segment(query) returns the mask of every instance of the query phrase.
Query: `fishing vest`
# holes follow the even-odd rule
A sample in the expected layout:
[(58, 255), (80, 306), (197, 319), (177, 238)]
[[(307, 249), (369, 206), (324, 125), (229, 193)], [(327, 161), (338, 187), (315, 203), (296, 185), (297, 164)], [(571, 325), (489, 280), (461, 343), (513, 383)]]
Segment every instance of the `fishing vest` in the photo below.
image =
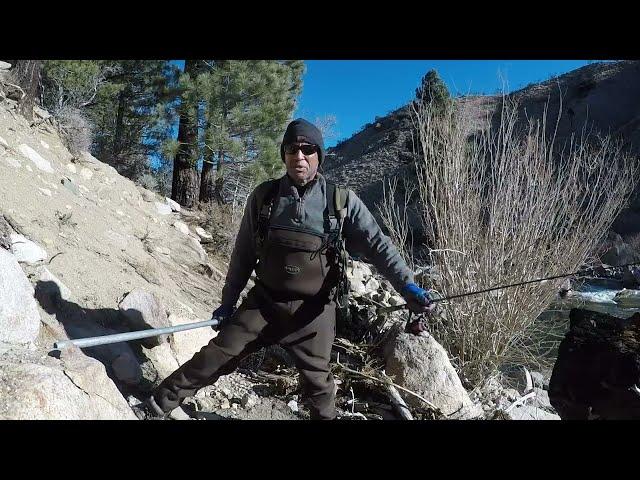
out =
[(347, 255), (342, 236), (342, 228), (346, 212), (347, 190), (326, 181), (326, 205), (321, 218), (313, 218), (313, 226), (298, 225), (286, 215), (276, 218), (274, 204), (279, 199), (278, 195), (280, 179), (269, 181), (257, 194), (257, 209), (259, 216), (257, 223), (256, 241), (258, 261), (256, 275), (258, 282), (270, 292), (274, 298), (282, 300), (307, 299), (314, 298), (320, 301), (333, 300), (344, 288), (339, 286), (346, 280), (345, 269)]

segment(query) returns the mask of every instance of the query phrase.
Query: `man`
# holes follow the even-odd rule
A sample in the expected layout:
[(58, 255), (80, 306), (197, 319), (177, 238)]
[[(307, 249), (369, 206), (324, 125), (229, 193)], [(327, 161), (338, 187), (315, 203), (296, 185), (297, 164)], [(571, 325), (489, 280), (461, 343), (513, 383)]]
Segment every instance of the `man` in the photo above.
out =
[[(341, 274), (338, 261), (336, 223), (327, 213), (334, 199), (326, 191), (331, 189), (318, 169), (325, 155), (322, 134), (315, 126), (303, 119), (296, 119), (287, 126), (280, 152), (288, 172), (280, 180), (262, 183), (249, 197), (233, 251), (220, 306), (212, 315), (221, 321), (218, 335), (157, 387), (142, 409), (148, 413), (162, 415), (179, 406), (184, 399), (195, 394), (197, 390), (216, 381), (218, 377), (233, 372), (243, 357), (268, 345), (279, 343), (293, 356), (300, 374), (304, 395), (308, 402), (312, 419), (332, 419), (336, 418), (334, 381), (330, 369), (330, 353), (335, 334), (335, 290)], [(366, 256), (403, 296), (413, 312), (424, 312), (432, 309), (427, 292), (414, 284), (413, 275), (395, 247), (383, 233), (367, 208), (353, 192), (348, 190), (341, 229), (347, 252)], [(235, 305), (255, 268), (257, 281), (237, 311)]]

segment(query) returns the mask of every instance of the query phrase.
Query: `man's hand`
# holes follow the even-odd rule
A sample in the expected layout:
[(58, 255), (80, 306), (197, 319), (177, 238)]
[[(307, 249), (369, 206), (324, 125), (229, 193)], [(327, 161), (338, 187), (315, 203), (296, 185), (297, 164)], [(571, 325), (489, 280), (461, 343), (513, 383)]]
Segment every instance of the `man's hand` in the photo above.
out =
[(418, 314), (432, 311), (434, 309), (435, 305), (432, 300), (428, 291), (423, 289), (412, 283), (408, 284), (402, 289), (401, 294), (406, 301), (410, 311)]
[(229, 320), (234, 312), (235, 308), (232, 306), (222, 305), (216, 309), (212, 314), (212, 319), (217, 319), (219, 322), (217, 326), (213, 327), (216, 330), (220, 330)]

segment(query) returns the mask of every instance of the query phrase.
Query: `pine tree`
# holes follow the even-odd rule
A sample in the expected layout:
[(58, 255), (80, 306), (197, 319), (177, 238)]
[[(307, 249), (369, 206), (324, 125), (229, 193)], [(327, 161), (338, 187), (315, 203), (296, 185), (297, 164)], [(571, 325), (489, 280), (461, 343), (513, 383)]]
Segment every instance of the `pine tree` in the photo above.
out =
[(416, 97), (415, 102), (417, 108), (431, 107), (438, 114), (443, 112), (453, 103), (447, 87), (438, 74), (436, 70), (431, 70), (421, 79), (421, 85), (416, 90)]
[(295, 101), (301, 90), (301, 79), (305, 65), (300, 61), (241, 61), (215, 60), (207, 63), (208, 72), (200, 78), (202, 90), (206, 92), (204, 109), (205, 115), (203, 142), (204, 152), (199, 201), (208, 202), (215, 200), (223, 203), (224, 174), (225, 166), (232, 166), (256, 182), (278, 175), (283, 170), (277, 143), (295, 107)]
[(182, 93), (179, 106), (178, 147), (174, 159), (171, 198), (180, 204), (189, 208), (193, 207), (198, 198), (198, 163), (199, 157), (198, 138), (200, 93), (198, 87), (199, 81), (198, 76), (202, 67), (202, 62), (198, 60), (186, 60), (184, 72), (180, 77), (179, 86)]

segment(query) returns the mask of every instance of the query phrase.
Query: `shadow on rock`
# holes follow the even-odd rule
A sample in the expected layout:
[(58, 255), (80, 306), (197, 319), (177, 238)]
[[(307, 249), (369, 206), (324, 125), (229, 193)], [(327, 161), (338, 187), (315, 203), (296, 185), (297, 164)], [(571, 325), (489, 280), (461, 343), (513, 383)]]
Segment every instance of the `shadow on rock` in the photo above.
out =
[[(101, 336), (132, 331), (128, 327), (122, 314), (119, 310), (110, 308), (94, 309), (85, 308), (73, 302), (67, 300), (63, 297), (57, 284), (51, 281), (38, 281), (35, 286), (35, 297), (45, 312), (56, 317), (70, 339), (76, 339)], [(134, 394), (151, 388), (144, 381), (141, 364), (148, 360), (144, 355), (138, 341), (133, 342), (124, 342), (98, 346), (82, 348), (82, 352), (88, 356), (96, 359), (105, 365), (108, 376), (113, 380), (123, 394)], [(127, 315), (139, 315), (142, 321), (142, 313), (135, 311), (129, 310)]]

